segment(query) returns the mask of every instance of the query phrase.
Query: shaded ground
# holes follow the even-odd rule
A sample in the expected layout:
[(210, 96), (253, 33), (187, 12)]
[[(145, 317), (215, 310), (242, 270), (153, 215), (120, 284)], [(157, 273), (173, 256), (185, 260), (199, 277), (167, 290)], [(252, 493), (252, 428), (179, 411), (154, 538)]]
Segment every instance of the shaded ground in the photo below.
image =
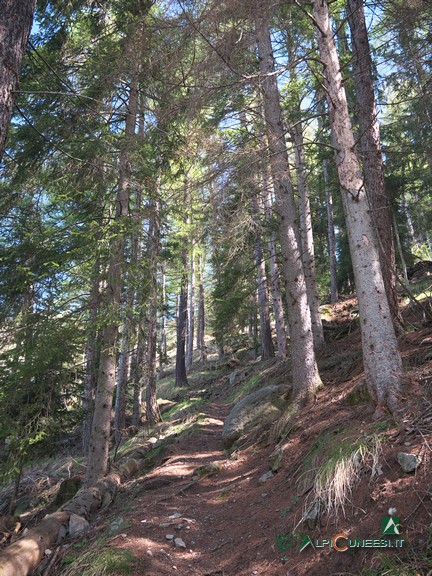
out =
[[(259, 479), (269, 468), (269, 457), (275, 446), (264, 436), (255, 435), (233, 451), (224, 450), (222, 439), (223, 422), (236, 398), (256, 387), (288, 382), (289, 366), (270, 361), (263, 363), (235, 360), (229, 371), (204, 374), (192, 379), (191, 389), (184, 393), (189, 406), (175, 415), (176, 422), (186, 422), (194, 416), (194, 424), (181, 432), (160, 456), (156, 468), (123, 486), (110, 508), (93, 518), (91, 532), (86, 539), (67, 545), (58, 557), (63, 559), (49, 574), (63, 576), (68, 563), (90, 550), (86, 570), (71, 563), (68, 574), (92, 575), (91, 557), (120, 554), (124, 561), (112, 564), (104, 574), (143, 576), (165, 576), (176, 574), (198, 576), (228, 576), (265, 575), (274, 576), (403, 575), (432, 575), (432, 344), (431, 325), (421, 325), (421, 316), (413, 314), (409, 319), (417, 328), (399, 339), (408, 378), (403, 400), (406, 410), (403, 420), (397, 424), (390, 418), (373, 423), (373, 405), (362, 396), (350, 404), (350, 393), (361, 381), (363, 371), (355, 305), (350, 301), (339, 304), (329, 331), (330, 341), (320, 359), (320, 370), (326, 387), (317, 394), (315, 401), (298, 416), (281, 446), (283, 450), (282, 465), (275, 475), (260, 486)], [(318, 522), (302, 522), (303, 515), (317, 499), (315, 481), (318, 473), (334, 467), (335, 458), (358, 448), (365, 451), (344, 494), (343, 507), (336, 512), (322, 506)], [(341, 533), (352, 539), (382, 539), (382, 521), (392, 507), (401, 524), (401, 536), (386, 537), (393, 543), (398, 539), (404, 539), (403, 547), (389, 549), (357, 548), (339, 552), (329, 547), (309, 546), (300, 553), (300, 547), (306, 535), (319, 544)], [(414, 454), (422, 460), (415, 473), (405, 473), (395, 458), (400, 451)], [(167, 535), (184, 540), (185, 548), (177, 548)], [(341, 473), (336, 481), (344, 481)], [(321, 501), (328, 495), (320, 493)]]
[[(213, 384), (212, 397), (218, 400), (201, 408), (206, 415), (198, 427), (171, 446), (163, 464), (124, 490), (135, 493), (126, 511), (117, 503), (115, 509), (98, 521), (101, 529), (120, 514), (130, 526), (109, 544), (116, 549), (129, 550), (137, 560), (133, 575), (160, 576), (175, 574), (202, 576), (233, 576), (260, 575), (289, 576), (366, 574), (430, 574), (432, 569), (431, 543), (432, 539), (432, 479), (430, 466), (432, 447), (432, 393), (426, 375), (431, 373), (431, 344), (420, 344), (429, 341), (429, 328), (404, 336), (402, 344), (405, 363), (411, 367), (405, 401), (408, 409), (404, 420), (399, 427), (390, 420), (372, 423), (373, 406), (365, 401), (353, 407), (348, 404), (348, 394), (360, 378), (362, 372), (358, 332), (345, 337), (342, 349), (340, 341), (329, 345), (321, 361), (327, 386), (317, 395), (316, 402), (302, 413), (285, 442), (282, 468), (262, 486), (258, 482), (260, 476), (269, 470), (268, 458), (275, 446), (259, 442), (229, 454), (224, 451), (221, 437), (223, 420), (230, 409), (220, 398), (231, 391), (227, 378)], [(379, 447), (374, 469), (370, 455), (359, 468), (352, 492), (347, 492), (344, 512), (329, 516), (324, 509), (316, 526), (302, 523), (302, 516), (312, 502), (314, 473), (333, 455), (335, 447), (348, 445), (362, 437), (376, 440)], [(339, 532), (358, 539), (382, 539), (382, 518), (388, 515), (389, 508), (395, 508), (401, 523), (402, 548), (384, 549), (352, 549), (342, 553), (328, 547), (299, 551), (302, 540), (308, 534), (312, 540), (330, 539)], [(414, 474), (404, 473), (395, 458), (402, 451), (417, 455), (423, 461)], [(211, 462), (220, 464), (220, 472), (197, 480), (195, 470)], [(167, 535), (182, 538), (187, 549), (177, 549)], [(284, 371), (274, 370), (273, 377), (280, 381)], [(181, 518), (169, 518), (178, 513)]]

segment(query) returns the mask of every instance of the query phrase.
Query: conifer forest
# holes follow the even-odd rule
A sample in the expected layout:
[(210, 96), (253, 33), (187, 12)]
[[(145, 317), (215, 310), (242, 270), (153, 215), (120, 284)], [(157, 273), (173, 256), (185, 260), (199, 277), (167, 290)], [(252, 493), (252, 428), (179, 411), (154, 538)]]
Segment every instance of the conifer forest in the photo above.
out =
[(432, 2), (423, 0), (0, 0), (0, 537), (0, 573), (4, 576), (190, 575), (195, 576), (432, 575)]

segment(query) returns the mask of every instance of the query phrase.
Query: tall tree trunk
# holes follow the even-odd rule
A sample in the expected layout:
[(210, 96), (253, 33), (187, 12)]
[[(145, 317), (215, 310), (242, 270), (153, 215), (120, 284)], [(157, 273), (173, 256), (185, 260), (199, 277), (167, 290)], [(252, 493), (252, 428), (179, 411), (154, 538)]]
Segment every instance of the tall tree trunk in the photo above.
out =
[(129, 155), (134, 136), (138, 105), (138, 90), (137, 73), (131, 81), (128, 106), (126, 117), (124, 143), (120, 155), (118, 188), (116, 200), (115, 222), (118, 227), (111, 240), (110, 253), (108, 268), (107, 286), (104, 296), (104, 308), (109, 312), (110, 318), (102, 333), (100, 361), (95, 403), (95, 407), (89, 451), (86, 485), (91, 486), (106, 473), (108, 462), (108, 457), (111, 423), (112, 398), (115, 385), (117, 344), (120, 316), (121, 296), (124, 261), (125, 230), (129, 223), (130, 175), (131, 169)]
[(152, 203), (151, 225), (150, 225), (151, 235), (149, 239), (149, 266), (150, 282), (148, 347), (147, 359), (148, 367), (146, 393), (146, 412), (147, 422), (151, 425), (153, 425), (161, 420), (161, 416), (157, 401), (157, 326), (158, 304), (158, 261), (160, 257), (161, 247), (160, 218), (160, 176), (157, 177), (156, 196)]
[(371, 216), (370, 209), (359, 162), (355, 152), (355, 143), (350, 121), (339, 61), (334, 41), (326, 0), (313, 0), (313, 16), (316, 23), (319, 49), (324, 72), (324, 82), (326, 91), (333, 144), (336, 151), (336, 161), (341, 189), (342, 199), (355, 278), (359, 305), (363, 355), (366, 378), (369, 386), (377, 401), (377, 416), (385, 406), (395, 413), (399, 406), (399, 393), (403, 377), (402, 364), (381, 271), (378, 245)]
[(160, 351), (160, 361), (159, 359), (161, 377), (162, 376), (164, 364), (167, 362), (167, 344), (166, 321), (166, 280), (165, 263), (163, 260), (160, 264), (161, 288), (161, 316)]
[(307, 296), (311, 314), (312, 329), (316, 351), (320, 350), (324, 344), (324, 335), (320, 310), (315, 261), (313, 231), (311, 213), (309, 192), (306, 173), (306, 165), (303, 135), (303, 128), (301, 122), (296, 122), (292, 128), (291, 131), (295, 146), (295, 159), (299, 200), (300, 232), (303, 264), (305, 276)]
[(89, 300), (89, 322), (90, 330), (87, 338), (86, 355), (86, 370), (84, 380), (83, 409), (84, 414), (83, 419), (82, 444), (84, 453), (87, 454), (89, 448), (91, 431), (94, 409), (94, 399), (97, 381), (97, 364), (99, 332), (97, 328), (97, 320), (100, 303), (100, 262), (98, 257), (94, 264), (92, 273), (91, 288)]
[(116, 444), (120, 443), (126, 423), (126, 392), (129, 368), (130, 329), (131, 319), (129, 309), (132, 304), (132, 299), (130, 296), (131, 285), (129, 284), (127, 288), (126, 300), (123, 313), (124, 317), (123, 324), (123, 331), (121, 337), (121, 345), (117, 371), (116, 389), (114, 415), (114, 435)]
[(403, 276), (405, 285), (409, 287), (409, 282), (406, 262), (405, 260), (401, 243), (399, 231), (395, 215), (393, 212), (393, 227), (396, 239), (396, 244), (398, 249), (400, 262), (402, 269)]
[[(181, 251), (181, 273), (180, 288), (178, 304), (177, 327), (176, 364), (176, 379), (175, 383), (176, 387), (183, 387), (188, 385), (186, 367), (185, 349), (188, 315), (188, 248), (186, 240), (184, 238), (184, 245)], [(190, 204), (190, 184), (189, 177), (187, 174), (184, 184), (184, 205), (188, 211)], [(185, 223), (188, 224), (188, 216), (186, 214)]]
[[(334, 216), (333, 199), (329, 179), (329, 159), (325, 158), (322, 161), (322, 166), (327, 217), (327, 235), (329, 255), (330, 289), (330, 300), (333, 305), (338, 301), (337, 263), (336, 252), (336, 237), (334, 221)], [(317, 94), (319, 112), (323, 115), (318, 117), (318, 124), (319, 132), (323, 134), (323, 117), (326, 112), (326, 107), (325, 98), (320, 90)]]
[(187, 323), (187, 287), (188, 283), (187, 266), (187, 250), (183, 249), (182, 259), (183, 269), (181, 275), (177, 323), (177, 335), (176, 358), (176, 379), (175, 383), (176, 387), (184, 387), (188, 385), (186, 369), (185, 354), (185, 350)]
[(188, 322), (187, 335), (186, 358), (186, 368), (188, 372), (191, 368), (193, 359), (195, 324), (195, 264), (194, 247), (192, 243), (191, 249), (190, 260), (189, 267), (190, 265), (189, 280), (189, 294), (188, 298), (189, 302), (188, 309)]
[(261, 351), (262, 359), (265, 360), (274, 357), (274, 348), (271, 329), (270, 318), (270, 314), (266, 268), (264, 257), (263, 243), (259, 226), (260, 217), (262, 212), (259, 199), (254, 195), (253, 202), (253, 208), (256, 226), (254, 247), (255, 251), (255, 256), (257, 280), (258, 304), (260, 323), (260, 333)]
[(19, 77), (25, 50), (32, 25), (34, 12), (37, 0), (0, 0), (0, 118), (0, 162), (5, 149), (8, 130), (11, 118), (16, 94), (18, 89)]
[(306, 401), (311, 398), (321, 383), (316, 361), (311, 323), (310, 311), (307, 299), (305, 280), (300, 248), (298, 225), (292, 184), (291, 182), (277, 81), (274, 71), (274, 60), (270, 36), (269, 19), (265, 4), (260, 2), (256, 19), (256, 28), (260, 73), (260, 83), (263, 95), (265, 124), (271, 157), (271, 169), (276, 195), (276, 208), (279, 218), (279, 228), (287, 299), (288, 319), (290, 328), (293, 383), (294, 394), (301, 401)]
[(328, 159), (323, 159), (323, 173), (327, 214), (327, 232), (329, 251), (330, 281), (330, 291), (331, 303), (335, 304), (338, 300), (337, 271), (336, 246), (336, 239), (334, 221), (333, 199), (329, 184), (328, 167)]
[(198, 310), (197, 333), (197, 348), (200, 353), (200, 361), (202, 362), (207, 360), (207, 353), (205, 343), (205, 298), (203, 278), (203, 258), (202, 254), (198, 254), (198, 276), (197, 280), (198, 284)]
[(137, 343), (131, 363), (131, 370), (133, 382), (133, 405), (132, 424), (137, 427), (139, 427), (141, 423), (141, 411), (144, 376), (145, 352), (145, 345), (144, 336), (141, 323), (139, 323), (138, 328)]
[(265, 213), (267, 222), (269, 226), (268, 245), (269, 260), (270, 282), (271, 289), (273, 310), (274, 314), (277, 346), (279, 359), (284, 359), (287, 354), (287, 346), (286, 342), (287, 336), (285, 326), (284, 312), (281, 287), (279, 275), (279, 268), (277, 259), (276, 236), (273, 227), (273, 207), (272, 196), (268, 176), (266, 172), (266, 167), (263, 172)]
[(391, 212), (389, 196), (385, 186), (383, 161), (381, 150), (380, 131), (374, 91), (372, 61), (363, 4), (363, 0), (347, 0), (348, 14), (353, 50), (353, 66), (355, 82), (357, 107), (356, 114), (359, 129), (361, 157), (363, 161), (363, 175), (374, 224), (378, 235), (380, 260), (386, 294), (389, 302), (390, 310), (396, 329), (400, 327), (401, 321), (396, 290), (397, 279), (391, 217)]
[[(314, 249), (314, 243), (309, 190), (307, 179), (306, 160), (304, 145), (301, 105), (300, 98), (294, 89), (292, 97), (290, 94), (291, 108), (290, 112), (291, 118), (290, 133), (294, 144), (295, 162), (297, 181), (300, 237), (302, 258), (306, 284), (307, 297), (310, 309), (314, 343), (316, 351), (320, 350), (324, 344), (324, 335), (320, 312)], [(287, 46), (290, 79), (295, 85), (298, 81), (296, 66), (297, 60), (290, 31), (290, 25), (287, 29), (288, 48)]]
[[(118, 363), (114, 421), (114, 431), (116, 445), (120, 442), (126, 423), (126, 396), (128, 380), (130, 360), (130, 349), (131, 337), (134, 327), (134, 315), (135, 293), (134, 271), (136, 270), (138, 262), (138, 256), (142, 223), (141, 209), (142, 199), (142, 188), (138, 186), (135, 197), (134, 216), (133, 230), (131, 236), (130, 264), (126, 282), (126, 292), (124, 306), (124, 314), (123, 331), (121, 341), (121, 349)], [(143, 135), (141, 126), (139, 126), (139, 131), (141, 138)]]

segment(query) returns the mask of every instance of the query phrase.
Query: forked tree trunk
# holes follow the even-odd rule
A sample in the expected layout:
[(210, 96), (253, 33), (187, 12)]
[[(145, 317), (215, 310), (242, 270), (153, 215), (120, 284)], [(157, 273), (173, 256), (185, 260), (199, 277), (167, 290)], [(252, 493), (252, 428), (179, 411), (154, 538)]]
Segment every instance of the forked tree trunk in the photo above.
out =
[(355, 277), (359, 307), (363, 355), (366, 378), (369, 386), (377, 401), (377, 416), (383, 408), (388, 407), (394, 414), (399, 406), (399, 393), (403, 377), (402, 364), (381, 271), (378, 244), (375, 233), (360, 165), (355, 152), (355, 142), (351, 126), (343, 82), (326, 0), (313, 0), (313, 16), (316, 23), (319, 49), (324, 72), (324, 82), (326, 91), (333, 144), (336, 151), (336, 159), (348, 236)]
[(17, 92), (20, 72), (24, 54), (31, 28), (36, 4), (36, 0), (0, 0), (0, 118), (0, 163), (5, 149), (8, 130), (12, 114), (15, 98)]
[(270, 318), (270, 313), (267, 277), (264, 256), (263, 243), (259, 226), (260, 217), (262, 212), (259, 199), (255, 196), (253, 199), (253, 208), (256, 224), (255, 239), (254, 243), (257, 281), (258, 305), (260, 322), (260, 333), (261, 351), (262, 359), (265, 360), (274, 357), (274, 348), (271, 329)]
[(125, 129), (125, 139), (119, 162), (119, 176), (115, 215), (115, 222), (118, 227), (111, 241), (108, 269), (107, 285), (104, 297), (104, 307), (109, 313), (109, 320), (102, 332), (100, 362), (95, 402), (95, 407), (89, 451), (86, 485), (91, 486), (100, 478), (105, 475), (107, 470), (111, 423), (112, 398), (115, 385), (117, 345), (120, 316), (121, 295), (124, 261), (125, 230), (129, 223), (130, 173), (130, 162), (129, 155), (134, 134), (138, 105), (138, 83), (135, 76), (131, 83)]
[(270, 281), (273, 310), (275, 321), (276, 338), (278, 354), (279, 359), (285, 359), (287, 354), (286, 333), (283, 304), (281, 286), (279, 274), (279, 267), (277, 259), (276, 236), (273, 227), (273, 207), (272, 196), (270, 188), (269, 179), (266, 173), (263, 174), (264, 190), (264, 199), (266, 220), (269, 227), (268, 243)]
[(356, 114), (359, 130), (361, 156), (363, 161), (363, 174), (374, 225), (378, 235), (380, 260), (385, 288), (395, 328), (399, 329), (401, 325), (401, 317), (399, 312), (396, 285), (397, 280), (391, 215), (390, 200), (385, 186), (384, 175), (384, 168), (381, 150), (380, 130), (373, 84), (373, 68), (363, 4), (363, 0), (347, 0), (348, 14), (353, 50), (353, 66), (355, 82), (357, 107)]
[(313, 338), (309, 305), (307, 299), (306, 287), (300, 247), (298, 224), (294, 196), (289, 167), (277, 80), (275, 75), (273, 54), (270, 36), (269, 20), (266, 3), (261, 2), (258, 7), (255, 21), (257, 38), (260, 73), (260, 83), (263, 95), (265, 124), (271, 157), (271, 169), (276, 195), (276, 208), (279, 218), (279, 229), (287, 299), (288, 317), (291, 339), (292, 371), (294, 395), (301, 401), (306, 401), (311, 398), (321, 383), (316, 361)]
[(199, 254), (198, 259), (198, 276), (197, 280), (198, 286), (198, 310), (197, 333), (197, 348), (200, 353), (200, 361), (207, 361), (207, 353), (205, 343), (205, 298), (203, 278), (203, 259), (202, 254)]

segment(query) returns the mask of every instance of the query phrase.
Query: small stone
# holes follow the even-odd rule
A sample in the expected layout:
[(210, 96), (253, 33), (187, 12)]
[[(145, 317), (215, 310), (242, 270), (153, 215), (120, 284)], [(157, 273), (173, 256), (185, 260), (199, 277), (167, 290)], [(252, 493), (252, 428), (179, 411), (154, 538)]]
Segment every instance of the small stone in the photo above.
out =
[(166, 539), (170, 541), (174, 540), (174, 535), (172, 534), (167, 534), (166, 537)]
[(269, 457), (269, 464), (271, 468), (271, 470), (275, 473), (281, 468), (282, 464), (283, 451), (282, 447), (278, 445), (273, 452)]
[(170, 522), (164, 522), (159, 524), (159, 527), (164, 528), (171, 526), (174, 523)]
[(312, 504), (312, 505), (302, 519), (303, 523), (305, 523), (308, 527), (311, 530), (315, 528), (317, 524), (319, 518), (320, 512), (320, 505), (318, 501)]
[(191, 528), (188, 524), (186, 527), (186, 530), (190, 530)]
[(46, 549), (45, 551), (45, 555), (49, 557), (50, 555), (51, 557), (52, 551), (51, 549), (50, 549)]
[(414, 472), (419, 465), (421, 461), (416, 455), (407, 453), (399, 452), (396, 458), (398, 462), (401, 466), (405, 473), (409, 473)]
[(261, 485), (274, 476), (273, 472), (271, 470), (261, 475), (261, 476), (258, 481), (259, 484)]
[(180, 538), (175, 538), (174, 541), (175, 547), (178, 548), (186, 549), (186, 545), (182, 539)]
[(176, 525), (176, 530), (181, 530), (183, 527), (183, 525), (184, 524), (180, 523)]
[(75, 514), (71, 514), (69, 521), (69, 534), (71, 538), (79, 536), (83, 534), (88, 530), (90, 526), (87, 520), (84, 518)]
[(183, 515), (179, 513), (175, 513), (171, 515), (170, 514), (169, 519), (175, 519), (183, 517), (181, 516)]
[(152, 551), (151, 550), (147, 550), (146, 552), (147, 556), (152, 557), (153, 555)]

